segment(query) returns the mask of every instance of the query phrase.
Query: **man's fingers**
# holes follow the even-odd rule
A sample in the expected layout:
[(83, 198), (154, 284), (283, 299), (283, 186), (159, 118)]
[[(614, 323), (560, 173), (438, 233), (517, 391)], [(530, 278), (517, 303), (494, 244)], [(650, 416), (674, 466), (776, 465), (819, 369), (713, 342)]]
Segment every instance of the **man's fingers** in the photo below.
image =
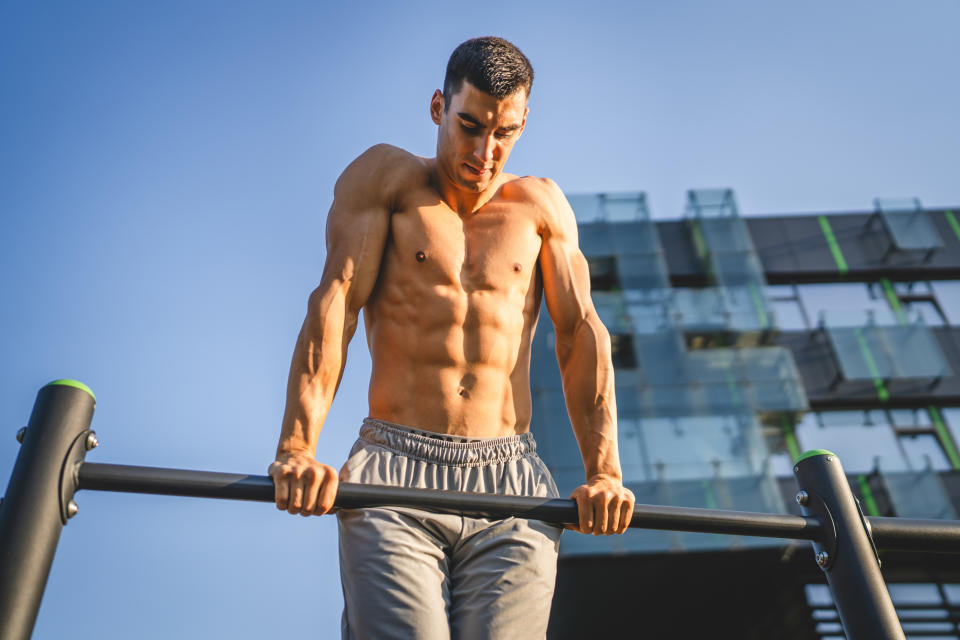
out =
[(602, 493), (594, 497), (594, 514), (595, 520), (593, 530), (593, 535), (602, 535), (606, 533), (608, 518), (608, 511)]
[(289, 496), (287, 507), (288, 513), (295, 514), (301, 510), (303, 497), (303, 490), (300, 479), (296, 476), (292, 476), (288, 478)]
[(331, 467), (327, 467), (323, 469), (323, 477), (316, 507), (314, 512), (321, 515), (330, 511), (334, 506), (338, 485), (338, 477)]
[(279, 510), (286, 510), (287, 504), (289, 497), (289, 488), (287, 483), (284, 478), (274, 475), (275, 495), (275, 499), (276, 505)]
[(308, 468), (303, 475), (303, 480), (305, 488), (305, 492), (303, 498), (303, 504), (300, 513), (304, 516), (308, 516), (312, 515), (318, 500), (318, 494), (322, 478), (322, 474), (317, 472), (314, 468)]
[(589, 533), (593, 528), (594, 523), (593, 510), (593, 506), (587, 497), (581, 493), (576, 495), (576, 500), (578, 508), (579, 522), (579, 531), (583, 533)]
[(622, 502), (620, 509), (620, 515), (619, 517), (617, 533), (624, 533), (627, 529), (632, 518), (633, 510), (633, 501), (628, 499)]
[(617, 497), (613, 498), (608, 505), (607, 522), (607, 526), (603, 532), (607, 535), (618, 532), (619, 526), (622, 500)]

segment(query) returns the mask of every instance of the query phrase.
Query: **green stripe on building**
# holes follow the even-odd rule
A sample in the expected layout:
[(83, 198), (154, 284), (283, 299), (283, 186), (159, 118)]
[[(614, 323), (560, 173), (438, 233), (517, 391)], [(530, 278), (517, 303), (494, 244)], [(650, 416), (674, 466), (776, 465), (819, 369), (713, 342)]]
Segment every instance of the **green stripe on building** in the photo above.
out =
[(848, 266), (832, 230), (830, 223), (825, 215), (818, 215), (817, 217), (822, 231), (825, 237), (831, 252), (837, 265), (837, 269), (841, 274), (845, 274), (848, 270)]
[(795, 426), (789, 419), (786, 414), (781, 414), (781, 429), (791, 461), (800, 457), (801, 453), (795, 433)]
[(879, 516), (880, 514), (873, 494), (865, 475), (861, 474), (857, 476), (858, 485), (869, 516)]
[(857, 340), (863, 358), (869, 370), (876, 388), (879, 400), (885, 403), (889, 398), (889, 394), (884, 385), (877, 366), (872, 354), (863, 336), (861, 328), (855, 328), (854, 333)]
[(705, 478), (702, 482), (702, 486), (707, 507), (710, 509), (717, 509), (718, 507), (715, 492), (711, 481)]
[(946, 217), (956, 236), (960, 239), (960, 224), (956, 219), (953, 212), (950, 209), (944, 212)]
[(748, 289), (754, 308), (756, 312), (759, 325), (762, 328), (768, 328), (770, 323), (764, 301), (760, 293), (759, 288), (756, 282), (748, 282)]
[(957, 451), (953, 438), (944, 423), (938, 409), (934, 406), (929, 406), (928, 410), (933, 420), (941, 444), (949, 459), (953, 469), (960, 469), (960, 456)]
[(880, 279), (882, 285), (886, 295), (888, 302), (896, 317), (899, 324), (907, 324), (907, 318), (894, 289), (889, 279), (884, 277)]

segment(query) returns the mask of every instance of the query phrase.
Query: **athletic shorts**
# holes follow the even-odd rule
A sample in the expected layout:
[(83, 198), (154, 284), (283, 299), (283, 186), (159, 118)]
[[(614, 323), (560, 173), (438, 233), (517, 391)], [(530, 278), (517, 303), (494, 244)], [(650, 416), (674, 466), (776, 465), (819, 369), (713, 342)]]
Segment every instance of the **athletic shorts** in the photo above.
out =
[[(407, 507), (338, 510), (340, 567), (345, 606), (342, 618), (343, 639), (446, 640), (544, 638), (555, 584), (557, 555), (562, 528), (539, 521), (513, 517), (497, 520), (434, 513)], [(536, 445), (531, 433), (497, 438), (472, 438), (443, 435), (368, 418), (339, 476), (343, 482), (556, 498), (559, 492), (547, 468), (536, 454)]]

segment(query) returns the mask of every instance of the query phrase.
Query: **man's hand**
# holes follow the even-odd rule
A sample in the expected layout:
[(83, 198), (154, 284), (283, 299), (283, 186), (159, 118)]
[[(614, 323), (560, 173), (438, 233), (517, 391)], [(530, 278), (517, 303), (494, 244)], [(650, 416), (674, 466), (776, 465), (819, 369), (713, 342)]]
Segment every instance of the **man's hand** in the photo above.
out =
[(579, 525), (567, 525), (567, 528), (583, 533), (598, 535), (623, 534), (627, 529), (633, 514), (635, 498), (632, 492), (623, 486), (621, 480), (601, 474), (594, 476), (585, 484), (575, 489), (569, 497), (577, 501), (579, 517)]
[(305, 516), (325, 514), (333, 508), (338, 486), (338, 474), (332, 467), (319, 462), (312, 456), (302, 453), (281, 453), (268, 469), (268, 474), (273, 477), (275, 488), (275, 500), (278, 509)]

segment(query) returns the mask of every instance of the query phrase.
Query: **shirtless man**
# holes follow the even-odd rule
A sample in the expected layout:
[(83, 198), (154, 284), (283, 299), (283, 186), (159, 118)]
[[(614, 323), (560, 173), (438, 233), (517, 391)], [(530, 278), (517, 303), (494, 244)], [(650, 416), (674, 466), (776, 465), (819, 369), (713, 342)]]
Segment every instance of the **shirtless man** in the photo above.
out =
[[(319, 515), (332, 510), (339, 480), (438, 489), (557, 497), (556, 486), (536, 453), (531, 433), (530, 350), (543, 296), (553, 320), (566, 403), (585, 466), (586, 482), (571, 494), (578, 504), (579, 523), (571, 529), (596, 535), (625, 532), (632, 515), (634, 496), (622, 484), (617, 448), (616, 411), (609, 336), (591, 304), (587, 264), (578, 247), (575, 217), (561, 190), (551, 180), (513, 175), (501, 171), (525, 126), (533, 72), (525, 55), (500, 38), (477, 38), (461, 44), (450, 57), (443, 89), (434, 92), (428, 109), (439, 130), (435, 158), (426, 159), (388, 145), (373, 146), (351, 163), (338, 180), (327, 222), (327, 256), (321, 282), (309, 298), (308, 311), (294, 351), (276, 461), (268, 469), (275, 482), (277, 507), (292, 514)], [(555, 579), (559, 527), (518, 518), (494, 521), (402, 508), (339, 510), (341, 576), (345, 600), (343, 638), (532, 638), (545, 636)], [(315, 459), (317, 440), (343, 372), (347, 350), (362, 308), (372, 361), (368, 414), (349, 458), (339, 473)]]

